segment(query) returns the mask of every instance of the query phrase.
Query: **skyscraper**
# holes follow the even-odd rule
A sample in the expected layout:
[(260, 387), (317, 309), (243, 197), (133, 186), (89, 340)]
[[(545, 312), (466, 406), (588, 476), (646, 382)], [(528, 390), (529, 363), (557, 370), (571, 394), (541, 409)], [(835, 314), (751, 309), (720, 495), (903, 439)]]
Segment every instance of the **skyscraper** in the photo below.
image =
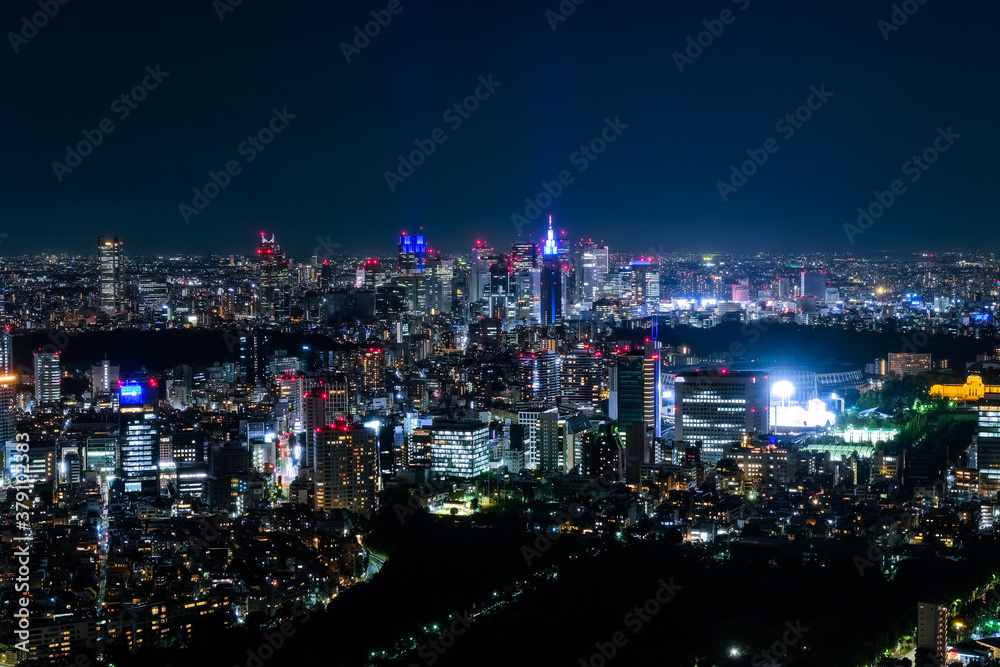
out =
[(741, 443), (745, 436), (753, 433), (764, 434), (768, 433), (769, 381), (767, 375), (751, 372), (729, 372), (723, 371), (684, 372), (675, 377), (675, 440), (695, 444), (700, 441), (702, 462), (707, 466), (715, 466), (731, 445)]
[(102, 311), (110, 315), (120, 313), (124, 310), (123, 303), (123, 290), (121, 281), (122, 259), (123, 245), (116, 236), (111, 240), (105, 240), (105, 237), (98, 237), (98, 249), (100, 270), (100, 307)]
[(267, 363), (267, 350), (268, 340), (265, 333), (260, 328), (255, 328), (248, 331), (241, 331), (239, 339), (239, 375), (243, 384), (250, 387), (264, 385)]
[(119, 403), (120, 427), (119, 432), (120, 462), (126, 492), (153, 495), (159, 492), (159, 454), (158, 383), (153, 378), (138, 378), (121, 382), (119, 389)]
[(485, 424), (471, 423), (435, 422), (431, 428), (431, 469), (433, 474), (464, 479), (472, 479), (488, 470), (489, 464), (489, 427)]
[(60, 352), (51, 353), (35, 352), (34, 357), (35, 403), (40, 407), (55, 407), (61, 405), (61, 380), (62, 374)]
[(405, 234), (399, 235), (399, 264), (398, 268), (400, 273), (424, 273), (426, 257), (427, 252), (425, 238), (424, 234), (412, 235)]
[(259, 305), (259, 316), (265, 319), (281, 321), (289, 317), (289, 307), (287, 290), (289, 262), (281, 252), (274, 235), (268, 240), (262, 231), (260, 247), (258, 249)]
[(617, 355), (609, 370), (609, 417), (618, 423), (619, 431), (623, 433), (634, 423), (644, 421), (645, 396), (644, 387), (644, 356), (640, 353)]
[(314, 429), (315, 445), (315, 459), (316, 509), (323, 511), (345, 509), (367, 516), (374, 512), (376, 503), (378, 465), (378, 451), (375, 431), (357, 425), (348, 425), (343, 419), (330, 425)]
[(804, 271), (800, 272), (800, 297), (813, 297), (820, 301), (825, 301), (826, 297), (827, 279), (827, 272), (825, 271)]
[(12, 337), (9, 326), (0, 330), (0, 445), (15, 437), (15, 427), (14, 412), (16, 401), (16, 392), (17, 376), (13, 373), (12, 356)]
[(94, 405), (101, 405), (107, 403), (113, 409), (118, 409), (120, 366), (112, 365), (109, 360), (103, 360), (100, 365), (92, 366), (92, 393)]
[(563, 319), (563, 261), (559, 254), (559, 249), (552, 226), (552, 216), (549, 216), (549, 223), (548, 234), (542, 250), (541, 295), (541, 325), (547, 325), (561, 323)]

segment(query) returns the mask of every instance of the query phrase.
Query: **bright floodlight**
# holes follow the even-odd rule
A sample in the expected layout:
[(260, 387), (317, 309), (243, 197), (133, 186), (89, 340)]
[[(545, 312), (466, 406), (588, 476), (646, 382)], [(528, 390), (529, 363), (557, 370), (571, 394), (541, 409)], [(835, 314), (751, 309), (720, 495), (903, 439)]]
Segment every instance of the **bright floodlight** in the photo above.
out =
[(777, 381), (772, 387), (772, 393), (782, 399), (788, 399), (795, 391), (794, 385), (790, 382), (786, 381)]

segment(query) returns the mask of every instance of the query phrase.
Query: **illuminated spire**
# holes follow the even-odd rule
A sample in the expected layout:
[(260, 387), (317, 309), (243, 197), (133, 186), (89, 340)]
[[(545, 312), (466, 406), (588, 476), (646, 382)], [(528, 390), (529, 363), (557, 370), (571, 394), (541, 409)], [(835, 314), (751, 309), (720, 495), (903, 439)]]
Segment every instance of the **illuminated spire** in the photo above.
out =
[(558, 247), (557, 247), (553, 229), (552, 214), (549, 217), (549, 225), (547, 237), (544, 243), (543, 250), (543, 255), (558, 255)]

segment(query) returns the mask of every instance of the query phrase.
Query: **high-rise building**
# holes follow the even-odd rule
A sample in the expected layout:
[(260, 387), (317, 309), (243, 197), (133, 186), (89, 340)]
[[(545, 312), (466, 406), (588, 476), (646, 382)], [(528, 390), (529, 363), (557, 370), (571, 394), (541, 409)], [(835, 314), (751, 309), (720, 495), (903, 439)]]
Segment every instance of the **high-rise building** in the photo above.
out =
[(643, 420), (647, 429), (652, 430), (654, 437), (661, 437), (661, 407), (662, 403), (660, 378), (662, 362), (660, 358), (659, 349), (655, 343), (648, 348), (643, 359)]
[(977, 413), (978, 419), (976, 434), (970, 457), (970, 465), (978, 468), (980, 494), (984, 499), (995, 497), (1000, 490), (1000, 394), (986, 394), (979, 400)]
[(561, 373), (561, 395), (567, 402), (582, 405), (590, 404), (595, 405), (600, 401), (603, 382), (603, 358), (599, 356), (591, 349), (589, 344), (579, 343), (574, 349), (563, 355)]
[(60, 352), (51, 353), (35, 352), (34, 360), (35, 402), (40, 407), (56, 407), (61, 405), (61, 383), (62, 373)]
[(123, 245), (116, 236), (111, 240), (107, 240), (103, 237), (99, 237), (98, 242), (100, 289), (100, 307), (103, 312), (112, 315), (123, 312), (124, 308), (123, 299), (122, 270), (122, 257)]
[(645, 422), (644, 361), (643, 353), (619, 354), (614, 360), (609, 370), (609, 417), (618, 423), (619, 431), (623, 433), (635, 422)]
[(375, 431), (358, 425), (350, 425), (343, 419), (326, 426), (314, 430), (315, 444), (315, 457), (316, 509), (329, 512), (335, 509), (345, 509), (368, 517), (376, 510), (376, 501), (378, 466), (378, 450)]
[(258, 315), (264, 319), (281, 321), (289, 318), (289, 296), (287, 292), (289, 279), (289, 262), (281, 252), (274, 235), (268, 240), (262, 231), (260, 246), (258, 250), (258, 286), (259, 308)]
[(825, 301), (827, 285), (827, 272), (824, 270), (820, 271), (800, 271), (800, 290), (799, 297), (811, 298), (815, 298), (819, 301)]
[(431, 441), (431, 468), (432, 474), (464, 479), (472, 479), (487, 471), (489, 467), (489, 425), (478, 423), (436, 422), (430, 427)]
[(92, 366), (92, 393), (94, 405), (106, 405), (115, 411), (118, 407), (120, 366), (112, 365), (109, 360), (103, 360), (100, 365)]
[(268, 340), (264, 331), (258, 328), (240, 332), (239, 341), (239, 375), (242, 383), (251, 387), (264, 385), (267, 370)]
[(560, 256), (559, 249), (552, 226), (552, 215), (549, 219), (548, 235), (542, 250), (541, 289), (541, 325), (548, 325), (561, 323), (563, 319), (563, 260)]
[(14, 372), (12, 360), (12, 349), (13, 339), (9, 327), (0, 328), (0, 446), (15, 437), (15, 414), (17, 377)]
[[(940, 604), (924, 602), (918, 602), (917, 642), (918, 664), (945, 665), (947, 660), (947, 642), (948, 608)], [(922, 651), (923, 655), (919, 655)]]
[(561, 393), (561, 374), (563, 358), (556, 351), (544, 351), (538, 353), (526, 354), (520, 358), (525, 386), (526, 399), (536, 401), (555, 402)]
[(732, 445), (742, 443), (745, 436), (752, 434), (766, 434), (768, 430), (769, 389), (771, 385), (767, 375), (751, 372), (728, 372), (724, 370), (688, 372), (675, 376), (675, 440), (700, 445), (702, 461), (706, 467), (714, 467)]
[(400, 273), (424, 273), (426, 260), (427, 250), (425, 238), (424, 234), (412, 235), (405, 234), (399, 235), (399, 263), (398, 268)]
[(932, 361), (931, 354), (927, 353), (888, 353), (888, 374), (903, 377), (911, 375), (916, 375), (923, 372), (928, 372), (932, 370)]
[(158, 412), (159, 395), (158, 382), (152, 378), (137, 378), (122, 381), (119, 390), (119, 404), (120, 426), (119, 435), (120, 462), (126, 492), (148, 495), (159, 493), (160, 434)]

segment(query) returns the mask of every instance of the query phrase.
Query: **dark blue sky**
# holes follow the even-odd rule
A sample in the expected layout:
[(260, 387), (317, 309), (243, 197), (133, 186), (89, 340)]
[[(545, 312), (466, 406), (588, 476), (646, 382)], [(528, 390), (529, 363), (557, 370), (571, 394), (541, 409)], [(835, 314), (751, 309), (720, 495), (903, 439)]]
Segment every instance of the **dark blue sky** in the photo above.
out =
[[(508, 247), (518, 233), (510, 218), (567, 169), (574, 179), (547, 209), (570, 236), (603, 239), (615, 249), (714, 250), (944, 250), (996, 246), (995, 192), (1000, 144), (996, 130), (998, 43), (993, 33), (1000, 11), (989, 0), (928, 0), (886, 41), (876, 22), (891, 17), (893, 2), (850, 0), (808, 2), (587, 0), (553, 30), (544, 12), (558, 9), (559, 0), (486, 2), (401, 1), (402, 11), (348, 63), (340, 47), (387, 2), (243, 1), (220, 20), (211, 0), (69, 2), (15, 52), (9, 35), (22, 30), (22, 17), (39, 11), (38, 0), (7, 0), (0, 9), (4, 144), (0, 157), (1, 252), (89, 252), (99, 234), (122, 236), (129, 251), (251, 253), (260, 230), (275, 230), (283, 249), (296, 256), (313, 252), (319, 238), (361, 251), (392, 252), (397, 233), (423, 226), (432, 248), (464, 253), (477, 237)], [(843, 227), (897, 178), (907, 186), (885, 215), (850, 243)], [(780, 149), (724, 202), (716, 183), (773, 136)], [(240, 172), (188, 225), (178, 207), (233, 159)], [(384, 174), (439, 127), (447, 137), (415, 172), (391, 191)], [(51, 165), (107, 117), (116, 128), (60, 182)], [(915, 183), (903, 171), (903, 164), (950, 126), (961, 136)], [(736, 18), (680, 73), (671, 56), (728, 8)], [(158, 64), (169, 75), (122, 120), (111, 105)], [(271, 121), (274, 107), (297, 116), (251, 162), (240, 144)], [(813, 85), (834, 94), (787, 140), (774, 123), (807, 102)], [(442, 117), (447, 109), (476, 91), (479, 76), (501, 83), (457, 129)], [(628, 125), (594, 162), (572, 153), (601, 135), (607, 117)], [(521, 231), (541, 232), (543, 216)]]

